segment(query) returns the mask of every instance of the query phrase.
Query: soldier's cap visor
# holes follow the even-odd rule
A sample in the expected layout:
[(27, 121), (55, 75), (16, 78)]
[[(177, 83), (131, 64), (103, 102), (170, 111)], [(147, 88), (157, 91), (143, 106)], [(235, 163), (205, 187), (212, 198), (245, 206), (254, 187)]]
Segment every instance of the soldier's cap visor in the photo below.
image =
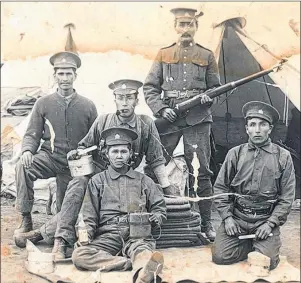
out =
[(132, 142), (138, 138), (138, 134), (134, 131), (126, 128), (120, 127), (113, 127), (103, 131), (101, 134), (101, 138), (105, 139), (105, 144), (110, 146), (113, 145), (121, 145), (132, 144)]
[(196, 17), (195, 13), (198, 11), (196, 9), (188, 8), (173, 8), (175, 9), (171, 9), (170, 12), (173, 13), (176, 19), (188, 19), (186, 20), (196, 19), (204, 14), (205, 13), (201, 12)]
[(113, 93), (118, 95), (119, 94), (123, 95), (124, 94), (138, 94), (138, 89), (144, 84), (141, 82), (136, 80), (126, 79), (121, 79), (123, 80), (118, 80), (114, 82), (110, 83), (108, 87), (113, 90)]
[(67, 51), (63, 51), (55, 54), (52, 56), (51, 57), (49, 61), (54, 68), (74, 68), (76, 69), (80, 67), (81, 65), (81, 60), (78, 55), (72, 52)]
[(267, 121), (271, 124), (275, 124), (280, 118), (280, 115), (277, 109), (270, 105), (266, 103), (259, 101), (250, 101), (243, 106), (242, 111), (243, 115), (245, 119), (250, 118), (259, 118), (263, 119)]

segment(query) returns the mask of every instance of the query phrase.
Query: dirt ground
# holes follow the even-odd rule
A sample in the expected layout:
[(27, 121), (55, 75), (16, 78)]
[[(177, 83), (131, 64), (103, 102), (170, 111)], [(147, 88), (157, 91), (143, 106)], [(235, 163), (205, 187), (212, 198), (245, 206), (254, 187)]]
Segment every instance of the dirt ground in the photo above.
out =
[[(42, 283), (47, 281), (30, 274), (25, 269), (24, 264), (27, 255), (26, 251), (15, 246), (13, 239), (13, 232), (18, 223), (18, 217), (13, 206), (14, 201), (1, 198), (1, 282), (10, 283)], [(281, 255), (287, 256), (288, 262), (297, 268), (300, 268), (300, 210), (293, 210), (289, 216), (287, 223), (281, 228), (281, 236), (282, 242)], [(34, 224), (34, 228), (40, 227), (50, 216), (49, 216), (42, 212), (45, 211), (45, 207), (36, 207), (35, 212), (33, 214)], [(41, 242), (37, 247), (46, 252), (51, 252), (51, 247)], [(216, 229), (220, 222), (219, 217), (215, 211), (213, 214), (213, 223)]]

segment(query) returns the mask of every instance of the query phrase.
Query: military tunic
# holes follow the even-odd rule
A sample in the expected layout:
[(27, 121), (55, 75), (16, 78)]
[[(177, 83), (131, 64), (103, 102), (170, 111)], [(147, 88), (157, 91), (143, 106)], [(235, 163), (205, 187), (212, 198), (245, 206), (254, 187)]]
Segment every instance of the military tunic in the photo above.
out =
[[(220, 81), (217, 64), (213, 52), (192, 41), (188, 46), (184, 47), (179, 42), (160, 50), (156, 58), (144, 83), (143, 88), (146, 102), (156, 117), (161, 117), (161, 111), (165, 108), (173, 108), (175, 104), (189, 99), (189, 97), (175, 98), (169, 98), (166, 92), (174, 90), (183, 92), (187, 91), (196, 90), (203, 92), (208, 89), (220, 85)], [(212, 171), (209, 168), (211, 154), (210, 143), (210, 135), (212, 118), (210, 106), (207, 104), (199, 104), (189, 110), (186, 116), (182, 118), (178, 117), (174, 124), (162, 119), (155, 121), (160, 135), (161, 141), (167, 152), (164, 151), (165, 159), (169, 162), (174, 150), (183, 134), (184, 140), (184, 148), (185, 158), (190, 172), (189, 183), (189, 187), (193, 189), (194, 180), (193, 173), (194, 169), (192, 166), (193, 153), (196, 152), (200, 165), (198, 176), (198, 194), (201, 196), (207, 196), (212, 195), (212, 187), (210, 179), (212, 175)], [(162, 92), (163, 98), (161, 97)]]
[[(17, 195), (16, 206), (19, 211), (23, 213), (31, 212), (34, 199), (33, 182), (38, 179), (46, 179), (52, 177), (57, 177), (57, 182), (58, 186), (57, 193), (57, 209), (60, 210), (68, 183), (71, 179), (66, 156), (67, 152), (76, 148), (78, 143), (87, 133), (97, 116), (97, 111), (94, 103), (90, 100), (74, 92), (70, 100), (66, 102), (64, 97), (56, 93), (44, 96), (37, 101), (32, 111), (32, 113), (22, 144), (22, 153), (29, 151), (34, 155), (34, 159), (30, 168), (25, 169), (20, 160), (16, 166), (16, 181)], [(40, 141), (44, 140), (39, 151)]]
[[(95, 175), (90, 179), (83, 204), (83, 211), (84, 221), (88, 230), (89, 238), (92, 242), (88, 245), (75, 249), (72, 257), (74, 264), (78, 267), (90, 270), (96, 270), (101, 269), (101, 271), (120, 270), (125, 270), (130, 267), (129, 261), (123, 257), (130, 257), (133, 263), (137, 254), (147, 250), (152, 251), (155, 247), (155, 242), (151, 239), (141, 239), (135, 240), (129, 238), (129, 223), (126, 222), (118, 223), (117, 217), (123, 217), (132, 212), (140, 211), (153, 213), (162, 218), (166, 218), (166, 207), (163, 195), (156, 184), (147, 176), (131, 169), (126, 173), (122, 175), (109, 166), (108, 170)], [(121, 252), (123, 256), (115, 256)]]
[(223, 220), (231, 216), (238, 222), (244, 234), (253, 234), (259, 226), (268, 221), (275, 225), (272, 231), (273, 236), (265, 240), (254, 241), (248, 240), (240, 241), (238, 238), (229, 236), (226, 233), (223, 221), (218, 231), (213, 250), (213, 260), (221, 264), (230, 264), (245, 259), (248, 253), (254, 249), (262, 253), (271, 258), (271, 268), (275, 268), (279, 261), (279, 250), (281, 245), (279, 227), (285, 223), (294, 199), (295, 187), (295, 179), (293, 163), (289, 152), (268, 140), (263, 146), (259, 147), (254, 146), (251, 142), (232, 148), (228, 153), (214, 185), (214, 194), (217, 195), (224, 193), (237, 193), (245, 197), (234, 198), (226, 196), (221, 196), (215, 199), (214, 203), (222, 219)]

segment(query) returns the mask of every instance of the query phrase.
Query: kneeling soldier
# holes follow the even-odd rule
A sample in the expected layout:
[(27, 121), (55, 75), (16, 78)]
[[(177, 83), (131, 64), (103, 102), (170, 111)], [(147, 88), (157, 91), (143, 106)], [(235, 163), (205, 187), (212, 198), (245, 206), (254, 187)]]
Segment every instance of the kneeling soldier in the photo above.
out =
[[(272, 143), (269, 136), (273, 128), (273, 124), (279, 120), (279, 112), (273, 107), (263, 102), (253, 101), (244, 105), (243, 112), (246, 122), (246, 131), (249, 137), (249, 142), (233, 148), (228, 153), (214, 185), (215, 196), (224, 193), (236, 193), (241, 196), (233, 198), (224, 195), (216, 198), (215, 205), (222, 219), (222, 223), (218, 230), (212, 251), (212, 260), (217, 264), (231, 264), (246, 259), (249, 252), (256, 251), (270, 258), (270, 269), (274, 269), (279, 264), (279, 251), (281, 246), (280, 235), (280, 228), (286, 221), (294, 200), (295, 186), (295, 179), (293, 163), (289, 152), (277, 145)], [(255, 234), (255, 239), (239, 240), (238, 235)]]

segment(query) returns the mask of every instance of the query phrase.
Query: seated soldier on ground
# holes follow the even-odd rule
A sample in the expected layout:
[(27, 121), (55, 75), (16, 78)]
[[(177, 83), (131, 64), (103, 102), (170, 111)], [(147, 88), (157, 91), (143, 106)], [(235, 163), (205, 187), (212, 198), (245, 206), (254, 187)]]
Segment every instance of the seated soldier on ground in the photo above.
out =
[(134, 282), (152, 282), (154, 278), (154, 273), (159, 274), (163, 267), (163, 255), (158, 252), (154, 252), (155, 246), (155, 242), (151, 235), (147, 238), (142, 237), (137, 239), (130, 236), (129, 215), (135, 212), (146, 212), (150, 213), (149, 220), (155, 227), (159, 227), (166, 216), (166, 207), (162, 192), (158, 187), (150, 178), (143, 174), (135, 171), (129, 166), (132, 153), (132, 142), (138, 137), (137, 133), (129, 129), (118, 127), (113, 127), (102, 132), (102, 136), (105, 140), (106, 154), (110, 164), (107, 170), (93, 176), (90, 180), (87, 187), (82, 209), (83, 219), (87, 228), (89, 241), (84, 244), (78, 241), (75, 245), (79, 246), (74, 250), (72, 257), (74, 265), (78, 268), (94, 271), (98, 270), (102, 271), (127, 270), (132, 266), (133, 270)]
[[(274, 125), (279, 119), (279, 112), (273, 107), (263, 102), (253, 101), (244, 105), (243, 112), (246, 122), (246, 131), (249, 137), (249, 142), (233, 148), (228, 153), (214, 185), (214, 191), (215, 195), (226, 193), (238, 193), (241, 197), (222, 195), (215, 199), (215, 205), (222, 219), (212, 250), (212, 260), (217, 264), (232, 264), (247, 259), (249, 252), (256, 251), (270, 258), (270, 269), (275, 269), (279, 262), (279, 251), (281, 246), (280, 233), (280, 228), (286, 221), (294, 200), (295, 188), (295, 177), (292, 159), (289, 152), (281, 147), (271, 142), (269, 137)], [(238, 235), (255, 234), (255, 239), (239, 240)]]

